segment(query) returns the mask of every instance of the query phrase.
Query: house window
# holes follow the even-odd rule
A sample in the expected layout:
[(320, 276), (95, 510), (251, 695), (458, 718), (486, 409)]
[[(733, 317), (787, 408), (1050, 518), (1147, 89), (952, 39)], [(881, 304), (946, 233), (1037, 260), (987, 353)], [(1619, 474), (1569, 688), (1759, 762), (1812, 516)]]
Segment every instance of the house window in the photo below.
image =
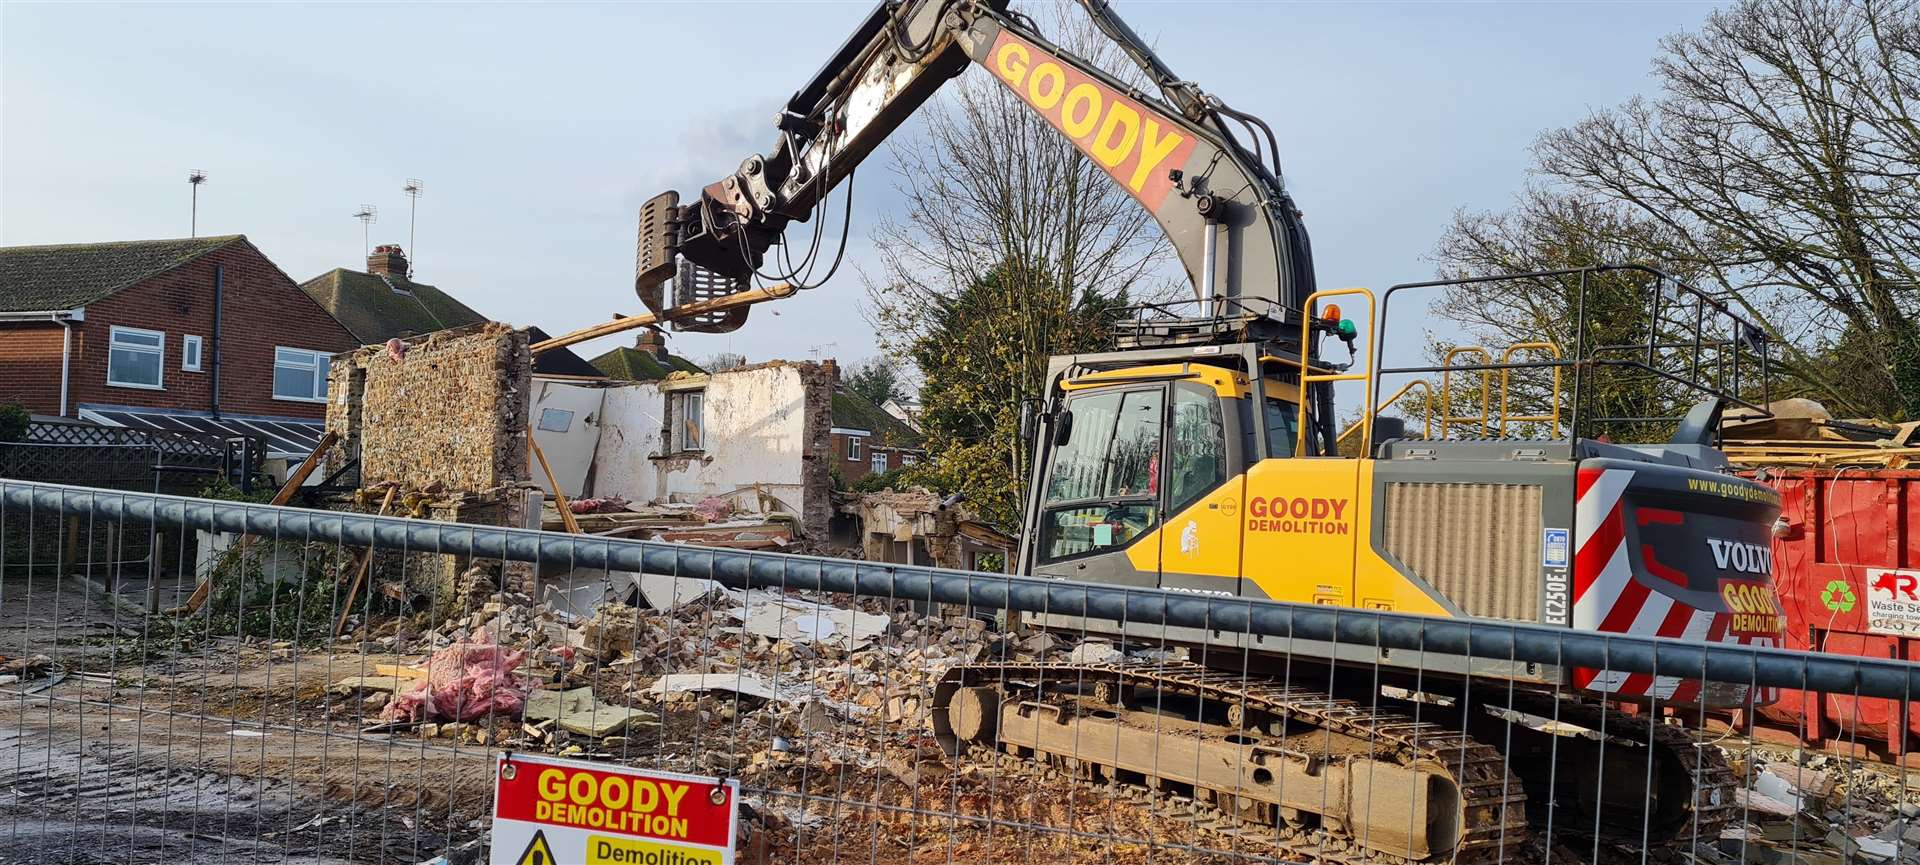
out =
[(537, 426), (538, 430), (560, 433), (566, 433), (569, 429), (574, 413), (569, 410), (550, 408), (544, 408), (541, 413)]
[(900, 460), (902, 466), (911, 466), (917, 464), (917, 457), (915, 454), (902, 452)]
[(164, 332), (114, 326), (110, 330), (110, 342), (108, 358), (107, 383), (115, 386), (154, 389), (162, 389), (162, 371), (164, 363)]
[(871, 472), (876, 473), (885, 473), (888, 469), (888, 457), (886, 452), (881, 450), (875, 449), (872, 454), (871, 465)]
[(862, 441), (861, 437), (855, 436), (848, 436), (847, 459), (856, 462), (861, 459), (862, 449)]
[(327, 378), (329, 370), (330, 353), (296, 348), (276, 347), (272, 394), (275, 399), (295, 401), (324, 401), (327, 396)]
[(184, 335), (182, 339), (182, 353), (181, 370), (191, 372), (198, 372), (202, 370), (202, 337), (195, 335)]
[(669, 415), (671, 426), (670, 449), (675, 452), (696, 451), (703, 449), (704, 433), (704, 391), (681, 391), (670, 396)]

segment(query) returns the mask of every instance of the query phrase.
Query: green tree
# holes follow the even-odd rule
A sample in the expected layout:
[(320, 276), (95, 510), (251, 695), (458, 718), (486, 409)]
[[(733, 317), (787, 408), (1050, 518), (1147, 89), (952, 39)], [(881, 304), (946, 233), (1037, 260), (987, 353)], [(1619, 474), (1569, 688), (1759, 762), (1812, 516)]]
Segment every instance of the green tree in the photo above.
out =
[(989, 521), (1002, 526), (1019, 526), (1024, 485), (1025, 454), (1018, 433), (1022, 399), (1042, 392), (1049, 356), (1110, 348), (1112, 327), (1128, 300), (1124, 291), (1113, 297), (1084, 291), (1074, 296), (1026, 268), (1013, 265), (992, 270), (958, 295), (943, 302), (929, 329), (912, 343), (909, 355), (926, 376), (921, 391), (921, 429), (927, 438), (930, 460), (912, 468), (904, 483), (924, 485), (943, 493), (964, 492), (971, 507)]
[(890, 400), (905, 397), (908, 393), (899, 362), (885, 357), (877, 357), (858, 362), (850, 366), (844, 382), (848, 389), (878, 406)]

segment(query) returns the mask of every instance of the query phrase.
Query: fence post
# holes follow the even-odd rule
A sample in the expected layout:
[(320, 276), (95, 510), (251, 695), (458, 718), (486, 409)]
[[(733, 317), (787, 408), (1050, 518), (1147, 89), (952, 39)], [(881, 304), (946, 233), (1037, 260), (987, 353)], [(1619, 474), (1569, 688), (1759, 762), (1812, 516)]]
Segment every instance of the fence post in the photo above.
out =
[(78, 516), (71, 516), (66, 519), (65, 528), (64, 544), (58, 566), (59, 572), (55, 578), (62, 577), (73, 573), (79, 559), (79, 533), (82, 519)]
[(110, 520), (105, 523), (105, 543), (107, 559), (106, 571), (103, 582), (108, 588), (110, 592), (117, 594), (119, 590), (119, 556), (121, 552), (120, 544), (116, 542), (120, 532), (120, 527), (118, 523)]
[(159, 596), (160, 592), (161, 564), (163, 560), (163, 543), (164, 535), (155, 530), (152, 537), (149, 554), (148, 583), (146, 590), (146, 606), (149, 614), (157, 614), (160, 610)]

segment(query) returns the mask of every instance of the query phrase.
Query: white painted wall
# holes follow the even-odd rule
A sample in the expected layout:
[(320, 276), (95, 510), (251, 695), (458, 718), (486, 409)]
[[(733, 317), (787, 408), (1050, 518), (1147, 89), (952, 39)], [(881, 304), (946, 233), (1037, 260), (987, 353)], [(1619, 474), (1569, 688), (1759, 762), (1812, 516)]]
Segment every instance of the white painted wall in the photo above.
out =
[(804, 387), (799, 370), (782, 364), (725, 371), (711, 375), (706, 385), (704, 454), (651, 460), (662, 454), (661, 429), (666, 398), (657, 384), (644, 383), (604, 390), (599, 443), (594, 465), (592, 489), (595, 496), (620, 495), (637, 502), (696, 502), (712, 496), (732, 497), (746, 511), (788, 510), (798, 515), (803, 507)]
[(639, 503), (656, 501), (660, 489), (655, 466), (646, 457), (662, 453), (661, 438), (665, 400), (657, 386), (650, 383), (634, 383), (608, 388), (603, 392), (602, 417), (591, 485), (592, 493), (596, 497), (620, 496)]
[[(534, 425), (534, 437), (560, 485), (562, 493), (570, 499), (580, 497), (585, 486), (598, 442), (604, 389), (537, 377), (532, 386), (530, 422)], [(538, 428), (545, 408), (573, 412), (565, 433)], [(533, 480), (551, 496), (554, 491), (537, 462), (530, 466)]]

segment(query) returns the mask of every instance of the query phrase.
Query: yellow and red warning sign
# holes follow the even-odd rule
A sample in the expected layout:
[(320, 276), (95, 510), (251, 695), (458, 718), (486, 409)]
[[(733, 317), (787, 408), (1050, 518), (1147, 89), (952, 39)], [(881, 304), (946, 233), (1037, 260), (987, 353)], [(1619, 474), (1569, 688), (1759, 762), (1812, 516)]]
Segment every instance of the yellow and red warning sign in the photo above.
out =
[(497, 761), (495, 806), (491, 837), (490, 865), (733, 865), (737, 814), (738, 782), (535, 756), (505, 754)]

